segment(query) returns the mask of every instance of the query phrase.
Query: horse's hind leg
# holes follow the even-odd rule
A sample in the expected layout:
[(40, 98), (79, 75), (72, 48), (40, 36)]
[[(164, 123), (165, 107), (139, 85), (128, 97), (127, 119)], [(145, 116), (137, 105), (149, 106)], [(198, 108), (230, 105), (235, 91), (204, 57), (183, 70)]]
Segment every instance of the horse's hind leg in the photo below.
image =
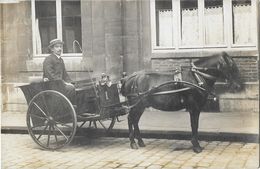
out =
[(138, 141), (138, 145), (141, 147), (145, 147), (144, 141), (142, 139), (140, 132), (138, 123), (136, 123), (135, 125), (134, 123), (134, 127), (135, 137), (136, 137)]
[(130, 146), (132, 149), (138, 149), (138, 147), (134, 139), (134, 135), (133, 124), (134, 118), (132, 110), (130, 110), (128, 117), (128, 122), (129, 132)]
[(203, 150), (202, 149), (199, 143), (198, 138), (198, 129), (199, 119), (200, 111), (196, 110), (197, 109), (193, 109), (189, 111), (190, 113), (190, 117), (192, 132), (192, 137), (191, 142), (193, 145), (193, 151), (197, 153), (199, 153)]

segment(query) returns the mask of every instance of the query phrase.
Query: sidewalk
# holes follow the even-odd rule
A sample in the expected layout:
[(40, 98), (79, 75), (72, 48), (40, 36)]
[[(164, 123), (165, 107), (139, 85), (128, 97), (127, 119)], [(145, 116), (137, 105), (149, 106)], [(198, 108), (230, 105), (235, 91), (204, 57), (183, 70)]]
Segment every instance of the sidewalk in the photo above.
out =
[[(246, 135), (257, 137), (259, 132), (259, 117), (258, 113), (252, 112), (202, 112), (200, 116), (199, 133), (206, 133), (213, 136), (217, 134), (220, 135), (228, 135), (232, 134), (238, 136), (244, 137)], [(149, 132), (157, 134), (167, 133), (170, 134), (170, 132), (181, 133), (187, 133), (186, 134), (191, 132), (189, 113), (185, 111), (171, 112), (167, 112), (148, 109), (144, 112), (139, 123), (140, 129), (142, 133), (149, 133)], [(21, 128), (26, 129), (26, 113), (21, 113), (5, 112), (1, 114), (1, 122), (2, 130), (9, 128), (17, 129)], [(127, 116), (123, 116), (118, 119), (123, 120), (123, 121), (119, 123), (117, 121), (114, 127), (115, 131), (121, 131), (127, 132), (128, 127), (127, 122)]]

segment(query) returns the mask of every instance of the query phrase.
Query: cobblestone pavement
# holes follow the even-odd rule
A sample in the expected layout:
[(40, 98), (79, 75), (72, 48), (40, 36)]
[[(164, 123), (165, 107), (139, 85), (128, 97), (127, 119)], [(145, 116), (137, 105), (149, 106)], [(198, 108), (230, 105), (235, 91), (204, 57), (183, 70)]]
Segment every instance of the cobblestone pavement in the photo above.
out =
[(214, 169), (229, 168), (239, 169), (241, 168), (256, 169), (258, 165), (259, 152), (258, 154), (259, 144), (253, 143), (231, 142), (209, 141), (201, 141), (201, 146), (205, 148), (202, 153), (197, 154), (192, 151), (190, 141), (184, 140), (149, 139), (144, 139), (146, 147), (135, 150), (130, 149), (128, 138), (119, 138), (101, 137), (97, 138), (75, 137), (72, 143), (68, 146), (57, 151), (48, 151), (40, 149), (33, 141), (29, 135), (7, 134), (1, 134), (2, 150), (2, 162), (1, 164), (3, 169), (16, 169), (20, 168), (31, 169), (39, 168), (43, 169), (48, 168), (63, 169), (67, 168), (72, 169), (80, 169), (84, 168), (88, 169), (97, 168), (108, 169), (113, 168), (124, 169), (129, 168), (142, 169), (179, 168), (183, 168), (187, 169), (194, 168), (200, 169), (205, 168), (216, 168)]

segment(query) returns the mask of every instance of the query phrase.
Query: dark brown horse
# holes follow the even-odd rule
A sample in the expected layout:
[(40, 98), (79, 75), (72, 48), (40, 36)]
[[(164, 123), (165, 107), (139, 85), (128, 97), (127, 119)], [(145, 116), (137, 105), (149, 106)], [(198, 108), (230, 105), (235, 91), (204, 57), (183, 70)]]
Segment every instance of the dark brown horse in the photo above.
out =
[(185, 108), (189, 111), (191, 124), (192, 134), (191, 142), (193, 146), (193, 150), (198, 153), (202, 151), (198, 139), (198, 133), (199, 117), (201, 110), (205, 104), (217, 79), (224, 79), (229, 85), (229, 89), (233, 91), (238, 91), (242, 89), (239, 73), (237, 66), (233, 59), (224, 52), (215, 55), (200, 59), (192, 63), (190, 67), (182, 68), (181, 73), (182, 77), (181, 81), (174, 80), (178, 73), (174, 72), (153, 72), (141, 71), (124, 78), (122, 81), (122, 85), (121, 92), (123, 96), (127, 97), (129, 104), (132, 105), (128, 117), (129, 135), (131, 148), (135, 149), (139, 148), (133, 138), (137, 138), (139, 147), (144, 147), (145, 145), (141, 137), (138, 124), (141, 116), (146, 107), (153, 107), (153, 108), (165, 111), (177, 111)]

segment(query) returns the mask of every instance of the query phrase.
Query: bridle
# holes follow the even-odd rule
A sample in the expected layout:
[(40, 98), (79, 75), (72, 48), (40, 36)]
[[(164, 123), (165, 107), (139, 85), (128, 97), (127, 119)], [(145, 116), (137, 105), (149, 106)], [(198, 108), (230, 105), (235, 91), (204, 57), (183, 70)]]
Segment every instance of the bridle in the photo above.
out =
[(199, 86), (203, 86), (205, 82), (206, 81), (202, 78), (210, 79), (208, 80), (216, 81), (217, 79), (217, 77), (204, 72), (202, 71), (213, 70), (218, 70), (218, 69), (213, 67), (211, 68), (199, 67), (195, 65), (193, 64), (195, 63), (191, 63), (191, 70), (194, 74)]

